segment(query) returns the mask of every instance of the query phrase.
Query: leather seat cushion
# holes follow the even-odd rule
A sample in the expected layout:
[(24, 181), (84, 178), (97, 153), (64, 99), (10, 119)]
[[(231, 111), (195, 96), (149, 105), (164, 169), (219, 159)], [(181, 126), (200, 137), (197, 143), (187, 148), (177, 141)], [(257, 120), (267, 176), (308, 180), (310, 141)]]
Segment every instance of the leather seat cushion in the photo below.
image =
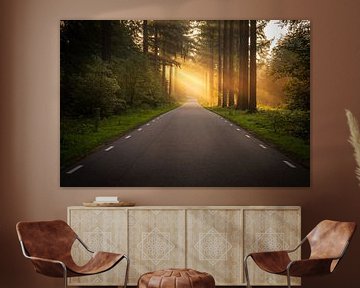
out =
[(197, 288), (211, 288), (215, 287), (215, 281), (212, 275), (204, 272), (200, 272), (192, 269), (167, 269), (147, 273), (143, 274), (139, 279), (138, 284), (138, 288)]

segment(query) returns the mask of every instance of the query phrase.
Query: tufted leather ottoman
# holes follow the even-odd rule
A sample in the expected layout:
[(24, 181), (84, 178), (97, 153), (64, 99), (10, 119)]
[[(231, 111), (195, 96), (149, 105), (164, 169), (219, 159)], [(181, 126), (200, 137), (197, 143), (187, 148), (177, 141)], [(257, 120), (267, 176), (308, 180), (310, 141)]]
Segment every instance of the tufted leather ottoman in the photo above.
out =
[(195, 270), (189, 269), (167, 269), (146, 273), (141, 276), (138, 281), (138, 288), (215, 288), (215, 281), (212, 275), (204, 272), (199, 272)]

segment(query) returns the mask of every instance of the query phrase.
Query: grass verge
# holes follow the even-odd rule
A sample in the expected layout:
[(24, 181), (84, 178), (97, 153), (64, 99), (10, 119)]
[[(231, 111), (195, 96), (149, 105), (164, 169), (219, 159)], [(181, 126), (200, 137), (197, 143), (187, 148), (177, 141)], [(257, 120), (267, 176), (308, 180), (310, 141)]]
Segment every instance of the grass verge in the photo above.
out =
[[(147, 122), (157, 116), (173, 109), (179, 106), (178, 104), (172, 104), (150, 109), (132, 109), (127, 111), (120, 115), (112, 116), (101, 120), (96, 124), (95, 119), (61, 119), (60, 155), (61, 167), (63, 168), (84, 157), (99, 147), (114, 140), (129, 131)], [(99, 127), (96, 129), (96, 125)]]
[(244, 111), (238, 111), (233, 109), (217, 107), (205, 107), (208, 109), (228, 119), (242, 127), (270, 145), (275, 147), (282, 152), (301, 164), (306, 167), (310, 167), (310, 116), (309, 112), (293, 111), (278, 109), (259, 109), (259, 111), (255, 113), (251, 113)]

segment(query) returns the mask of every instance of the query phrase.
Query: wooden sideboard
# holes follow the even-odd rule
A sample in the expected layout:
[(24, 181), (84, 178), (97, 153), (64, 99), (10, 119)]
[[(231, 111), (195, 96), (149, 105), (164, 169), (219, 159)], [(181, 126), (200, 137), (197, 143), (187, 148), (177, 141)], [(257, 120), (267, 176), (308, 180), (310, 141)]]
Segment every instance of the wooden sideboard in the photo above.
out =
[[(108, 207), (90, 208), (82, 207), (68, 207), (68, 223), (92, 250), (98, 250), (125, 253), (129, 255), (130, 261), (129, 285), (136, 285), (140, 275), (146, 272), (167, 268), (182, 268), (186, 267), (210, 273), (214, 276), (217, 285), (246, 285), (243, 270), (243, 259), (245, 255), (251, 252), (294, 248), (301, 241), (301, 208), (297, 206), (158, 206), (143, 206), (120, 208)], [(117, 267), (105, 273), (92, 276), (70, 278), (69, 285), (122, 285), (126, 263), (121, 263)], [(265, 273), (255, 266), (253, 262), (249, 261), (250, 280), (253, 285), (286, 285), (286, 277)], [(88, 260), (88, 253), (76, 242), (72, 250), (73, 257), (79, 263), (83, 263)], [(291, 281), (296, 285), (300, 285), (300, 280), (295, 278)], [(300, 255), (300, 249), (293, 256), (298, 259)]]

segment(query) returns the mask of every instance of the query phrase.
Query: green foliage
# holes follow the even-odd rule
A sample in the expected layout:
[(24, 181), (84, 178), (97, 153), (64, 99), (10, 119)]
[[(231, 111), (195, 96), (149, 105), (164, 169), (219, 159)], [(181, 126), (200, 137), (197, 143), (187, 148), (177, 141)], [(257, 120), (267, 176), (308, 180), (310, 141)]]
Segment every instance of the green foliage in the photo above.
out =
[(270, 65), (270, 73), (277, 79), (284, 78), (288, 80), (284, 91), (287, 98), (287, 104), (289, 109), (310, 110), (310, 21), (294, 21), (292, 22), (284, 22), (284, 25), (289, 25), (289, 33), (284, 38), (279, 41), (278, 45), (274, 48), (272, 58)]
[(126, 102), (129, 107), (135, 106), (136, 107), (147, 105), (151, 107), (156, 107), (156, 106), (166, 102), (166, 96), (161, 86), (160, 75), (152, 69), (148, 59), (142, 55), (134, 54), (125, 59), (118, 59), (112, 63), (112, 68), (116, 76), (116, 79), (120, 87), (121, 93)]
[(300, 162), (305, 166), (309, 166), (310, 152), (310, 137), (310, 113), (307, 111), (294, 111), (282, 109), (260, 109), (255, 113), (251, 113), (244, 111), (240, 111), (227, 108), (220, 108), (218, 107), (209, 109), (227, 118), (241, 126), (265, 141), (273, 145), (286, 154)]
[(100, 58), (96, 57), (86, 65), (86, 72), (82, 74), (74, 75), (70, 81), (71, 81), (73, 101), (73, 109), (82, 116), (90, 116), (94, 114), (96, 108), (100, 108), (100, 113), (103, 118), (111, 115), (115, 112), (125, 108), (125, 100), (121, 97), (120, 88), (113, 72), (110, 68), (108, 64), (103, 62)]

